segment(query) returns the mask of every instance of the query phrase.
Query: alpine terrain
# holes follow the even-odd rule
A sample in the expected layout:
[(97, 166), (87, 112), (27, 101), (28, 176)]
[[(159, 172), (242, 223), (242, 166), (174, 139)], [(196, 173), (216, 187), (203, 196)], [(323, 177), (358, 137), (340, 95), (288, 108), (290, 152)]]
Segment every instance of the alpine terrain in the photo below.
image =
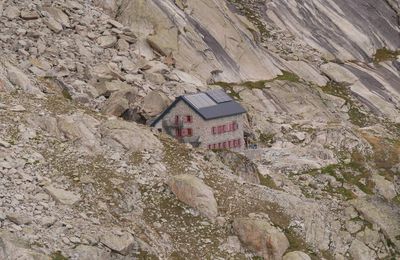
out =
[[(400, 0), (0, 0), (0, 260), (192, 259), (341, 260), (400, 259)], [(245, 109), (243, 124), (246, 146), (239, 150), (195, 148), (149, 126), (151, 122), (179, 96), (221, 89)]]

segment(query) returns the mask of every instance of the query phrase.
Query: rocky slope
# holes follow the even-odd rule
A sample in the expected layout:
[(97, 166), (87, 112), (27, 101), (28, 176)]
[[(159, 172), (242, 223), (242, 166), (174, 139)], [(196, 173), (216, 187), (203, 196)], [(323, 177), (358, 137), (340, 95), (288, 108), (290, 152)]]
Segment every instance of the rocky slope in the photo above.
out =
[[(400, 257), (400, 122), (399, 1), (335, 1), (187, 0), (84, 1), (76, 0), (0, 1), (0, 259), (250, 259), (258, 256), (268, 259), (393, 259)], [(188, 147), (150, 129), (144, 123), (159, 113), (177, 96), (210, 88), (223, 88), (247, 108), (247, 133), (258, 147), (238, 154), (225, 151), (215, 152)]]

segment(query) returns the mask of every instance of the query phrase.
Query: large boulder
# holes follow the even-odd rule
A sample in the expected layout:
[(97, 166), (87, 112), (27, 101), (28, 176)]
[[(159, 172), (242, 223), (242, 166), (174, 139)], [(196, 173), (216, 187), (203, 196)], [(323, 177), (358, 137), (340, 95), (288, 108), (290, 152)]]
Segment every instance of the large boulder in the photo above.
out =
[(259, 184), (260, 182), (259, 176), (259, 172), (256, 164), (243, 155), (230, 151), (219, 151), (218, 155), (222, 162), (226, 165), (236, 174), (241, 177), (244, 181), (252, 183)]
[(374, 176), (373, 174), (372, 180), (375, 184), (375, 188), (377, 192), (385, 198), (385, 199), (390, 200), (397, 196), (396, 188), (395, 187), (393, 183), (387, 180), (383, 176), (375, 174)]
[(167, 183), (172, 191), (177, 197), (179, 200), (196, 209), (204, 216), (214, 221), (218, 214), (217, 203), (214, 196), (213, 190), (208, 186), (200, 179), (192, 175), (182, 174), (170, 178)]
[(120, 117), (125, 111), (129, 109), (131, 105), (135, 102), (137, 96), (137, 92), (136, 90), (132, 88), (127, 88), (129, 89), (120, 90), (112, 93), (110, 97), (105, 103), (101, 110), (104, 114), (112, 115)]
[(116, 119), (112, 119), (105, 122), (101, 125), (100, 130), (103, 142), (109, 146), (115, 149), (121, 149), (128, 150), (134, 152), (138, 151), (142, 151), (145, 149), (150, 150), (157, 149), (161, 149), (162, 146), (160, 142), (149, 129), (132, 122), (128, 122), (121, 120)]
[(115, 235), (117, 234), (110, 233), (106, 235), (104, 235), (101, 239), (101, 243), (105, 245), (107, 247), (111, 249), (111, 250), (123, 255), (127, 255), (134, 249), (138, 247), (138, 244), (134, 237), (129, 233), (124, 232), (126, 233)]
[(56, 201), (62, 204), (68, 205), (72, 205), (80, 201), (81, 198), (79, 194), (76, 194), (72, 192), (62, 189), (57, 188), (53, 186), (48, 186), (46, 187), (45, 188), (46, 192)]
[(10, 82), (24, 91), (30, 94), (42, 94), (42, 92), (36, 87), (34, 85), (27, 76), (26, 74), (21, 71), (16, 67), (10, 64), (7, 65), (8, 78)]
[(293, 251), (288, 253), (283, 256), (282, 260), (311, 260), (310, 256), (309, 256), (303, 252), (299, 251)]
[(87, 150), (95, 152), (99, 150), (99, 137), (97, 133), (97, 126), (100, 124), (98, 120), (88, 115), (81, 113), (76, 113), (72, 115), (62, 115), (57, 118), (57, 125), (62, 136), (68, 140), (72, 141), (76, 144), (81, 146)]
[(249, 218), (238, 218), (234, 220), (233, 225), (234, 232), (236, 233), (243, 244), (253, 251), (267, 260), (280, 260), (285, 252), (289, 246), (289, 242), (284, 233), (279, 230), (275, 227), (271, 225), (268, 221), (263, 219)]
[(160, 92), (156, 91), (153, 91), (146, 95), (143, 101), (143, 109), (146, 114), (150, 117), (153, 117), (159, 114), (165, 109), (167, 108), (170, 103), (170, 101), (166, 95)]

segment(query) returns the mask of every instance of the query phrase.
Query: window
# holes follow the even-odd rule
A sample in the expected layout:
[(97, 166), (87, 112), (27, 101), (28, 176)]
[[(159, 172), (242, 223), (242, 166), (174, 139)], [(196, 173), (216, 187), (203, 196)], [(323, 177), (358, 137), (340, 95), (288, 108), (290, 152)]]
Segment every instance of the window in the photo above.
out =
[(221, 143), (218, 143), (218, 149), (221, 149)]
[(240, 147), (241, 145), (241, 140), (239, 138), (237, 141), (237, 146)]
[(217, 149), (217, 144), (213, 144), (213, 149)]
[(175, 117), (175, 124), (178, 125), (179, 123), (179, 117), (177, 114)]
[(222, 127), (222, 131), (223, 133), (227, 132), (227, 130), (226, 125), (223, 125)]
[(180, 129), (176, 129), (176, 137), (182, 137), (182, 130)]
[(193, 131), (192, 128), (188, 128), (187, 131), (187, 136), (191, 137), (193, 135)]
[(208, 146), (208, 149), (212, 149), (212, 145), (210, 143)]
[(223, 132), (223, 127), (222, 126), (218, 126), (218, 134), (224, 133)]
[(227, 148), (227, 142), (223, 142), (223, 147), (224, 149)]
[(193, 121), (193, 119), (191, 115), (186, 115), (184, 118), (185, 123), (192, 123)]
[(212, 134), (215, 134), (213, 135), (217, 134), (217, 128), (216, 127), (212, 127)]
[(231, 148), (232, 148), (232, 141), (230, 139), (228, 142), (228, 147)]
[(234, 131), (238, 129), (238, 125), (236, 121), (232, 122), (232, 127), (233, 131)]

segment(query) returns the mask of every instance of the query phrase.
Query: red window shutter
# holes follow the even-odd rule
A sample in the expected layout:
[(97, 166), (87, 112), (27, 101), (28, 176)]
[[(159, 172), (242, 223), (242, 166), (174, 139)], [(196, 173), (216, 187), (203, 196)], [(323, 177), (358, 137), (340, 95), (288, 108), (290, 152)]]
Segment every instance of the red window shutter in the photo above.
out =
[(193, 133), (192, 128), (188, 128), (187, 131), (187, 136), (190, 136), (188, 137), (192, 136)]
[(221, 134), (223, 130), (222, 126), (218, 126), (218, 134)]
[(223, 133), (227, 132), (227, 130), (226, 125), (223, 125), (222, 127), (223, 131), (222, 129)]
[(237, 125), (236, 121), (234, 121), (230, 124), (232, 124), (232, 127), (233, 131), (237, 130)]
[(180, 129), (176, 129), (176, 137), (180, 137), (181, 135), (181, 130)]
[(216, 134), (217, 132), (216, 131), (216, 127), (212, 127), (212, 134)]
[(235, 147), (237, 147), (238, 146), (237, 141), (238, 140), (233, 140), (234, 146)]

